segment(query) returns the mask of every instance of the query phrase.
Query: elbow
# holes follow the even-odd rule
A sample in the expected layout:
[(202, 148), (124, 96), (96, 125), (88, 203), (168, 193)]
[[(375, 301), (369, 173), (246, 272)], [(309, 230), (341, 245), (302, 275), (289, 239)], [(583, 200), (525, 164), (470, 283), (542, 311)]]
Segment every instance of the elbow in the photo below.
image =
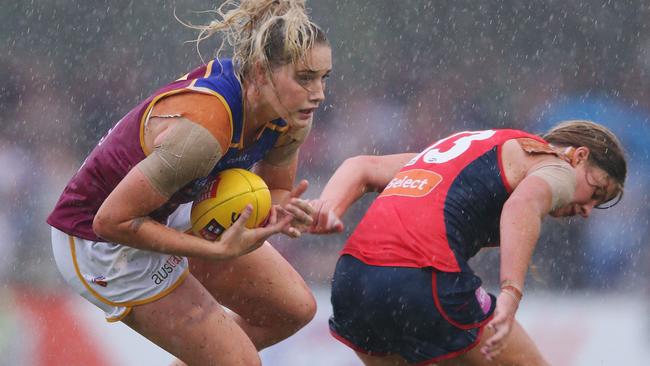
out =
[(106, 239), (110, 239), (112, 231), (113, 233), (115, 226), (111, 220), (109, 215), (102, 214), (100, 210), (95, 216), (93, 220), (92, 227), (94, 233), (99, 237)]
[(370, 156), (363, 155), (359, 155), (357, 156), (351, 157), (344, 160), (344, 161), (341, 166), (346, 166), (352, 169), (357, 169), (362, 167), (366, 165), (368, 160)]
[(381, 179), (382, 175), (377, 172), (382, 172), (386, 167), (382, 160), (382, 156), (364, 155), (361, 155), (346, 159), (347, 160), (343, 163), (348, 165), (349, 171), (357, 173), (361, 182), (363, 192), (377, 192), (382, 190), (388, 182), (385, 182)]
[(381, 168), (383, 164), (383, 156), (371, 155), (361, 155), (346, 159), (346, 162), (350, 160), (350, 164), (357, 168), (362, 168), (368, 171), (373, 171)]

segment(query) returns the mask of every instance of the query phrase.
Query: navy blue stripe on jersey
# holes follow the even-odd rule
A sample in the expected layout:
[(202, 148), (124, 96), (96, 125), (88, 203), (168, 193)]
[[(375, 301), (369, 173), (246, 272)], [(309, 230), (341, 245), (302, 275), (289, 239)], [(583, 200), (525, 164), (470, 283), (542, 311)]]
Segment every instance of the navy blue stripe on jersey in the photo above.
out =
[(508, 191), (504, 185), (498, 158), (498, 148), (496, 146), (465, 167), (453, 182), (447, 194), (444, 207), (444, 216), (448, 242), (462, 271), (472, 272), (466, 261), (473, 256), (483, 247), (491, 245), (497, 245), (499, 241), (499, 224), (502, 208), (509, 195)]

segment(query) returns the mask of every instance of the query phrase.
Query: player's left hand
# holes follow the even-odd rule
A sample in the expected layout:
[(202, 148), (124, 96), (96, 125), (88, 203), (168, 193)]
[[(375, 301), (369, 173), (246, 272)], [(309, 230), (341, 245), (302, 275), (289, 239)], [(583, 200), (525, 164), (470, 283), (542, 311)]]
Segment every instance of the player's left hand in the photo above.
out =
[(494, 332), (487, 340), (481, 350), (481, 351), (488, 361), (492, 361), (495, 357), (499, 355), (506, 345), (507, 338), (511, 331), (513, 326), (515, 314), (518, 307), (518, 301), (509, 294), (502, 291), (497, 298), (497, 303), (493, 319), (488, 323), (487, 328)]
[(279, 216), (290, 215), (293, 217), (289, 226), (286, 227), (282, 232), (289, 237), (296, 238), (301, 236), (302, 232), (307, 231), (313, 222), (313, 209), (308, 200), (301, 199), (300, 197), (307, 189), (309, 185), (307, 180), (303, 180), (291, 190), (288, 203), (281, 205), (275, 205)]

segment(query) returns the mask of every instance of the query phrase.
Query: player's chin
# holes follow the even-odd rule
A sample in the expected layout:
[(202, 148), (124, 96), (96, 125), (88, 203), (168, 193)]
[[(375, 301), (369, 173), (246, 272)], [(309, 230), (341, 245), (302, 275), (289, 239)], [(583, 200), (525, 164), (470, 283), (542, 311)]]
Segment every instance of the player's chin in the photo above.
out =
[(306, 127), (310, 125), (313, 119), (313, 112), (309, 113), (305, 113), (301, 111), (292, 114), (290, 119), (293, 126), (299, 128)]

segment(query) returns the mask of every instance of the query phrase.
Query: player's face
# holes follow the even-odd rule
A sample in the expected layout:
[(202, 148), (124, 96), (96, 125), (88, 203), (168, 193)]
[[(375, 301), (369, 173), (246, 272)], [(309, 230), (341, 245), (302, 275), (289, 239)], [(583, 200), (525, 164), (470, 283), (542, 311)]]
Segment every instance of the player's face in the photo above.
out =
[(589, 217), (594, 207), (598, 206), (613, 199), (618, 193), (617, 184), (608, 175), (605, 171), (589, 163), (584, 163), (576, 166), (576, 188), (573, 201), (569, 204), (559, 208), (551, 212), (551, 216), (560, 217), (567, 217), (579, 215), (585, 218)]
[(326, 80), (332, 68), (331, 48), (326, 45), (320, 44), (314, 46), (306, 55), (305, 60), (294, 64), (289, 64), (278, 67), (273, 70), (271, 75), (272, 83), (266, 94), (270, 104), (277, 114), (288, 122), (290, 126), (299, 128), (309, 125), (315, 111), (323, 101), (325, 97)]

